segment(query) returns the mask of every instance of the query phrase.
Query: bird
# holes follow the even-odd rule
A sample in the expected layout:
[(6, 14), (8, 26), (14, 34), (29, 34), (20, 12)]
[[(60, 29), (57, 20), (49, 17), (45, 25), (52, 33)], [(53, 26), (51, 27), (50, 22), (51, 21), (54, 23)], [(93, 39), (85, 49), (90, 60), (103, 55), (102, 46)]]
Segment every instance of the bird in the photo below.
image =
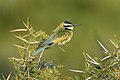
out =
[(53, 29), (53, 31), (49, 37), (41, 43), (39, 44), (38, 48), (33, 54), (35, 55), (41, 52), (41, 53), (45, 52), (43, 51), (55, 45), (64, 45), (68, 42), (70, 41), (73, 36), (73, 31), (74, 27), (79, 26), (79, 24), (72, 24), (71, 22), (67, 21), (63, 21), (63, 23), (62, 21), (54, 31)]

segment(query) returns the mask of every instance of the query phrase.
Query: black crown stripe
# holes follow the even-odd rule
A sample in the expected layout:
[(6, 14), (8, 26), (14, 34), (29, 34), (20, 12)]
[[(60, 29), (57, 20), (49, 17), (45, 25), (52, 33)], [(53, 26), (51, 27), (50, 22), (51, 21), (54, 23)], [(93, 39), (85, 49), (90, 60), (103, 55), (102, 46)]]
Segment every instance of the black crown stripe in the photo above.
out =
[(68, 24), (72, 24), (72, 23), (68, 21), (64, 21), (64, 23)]

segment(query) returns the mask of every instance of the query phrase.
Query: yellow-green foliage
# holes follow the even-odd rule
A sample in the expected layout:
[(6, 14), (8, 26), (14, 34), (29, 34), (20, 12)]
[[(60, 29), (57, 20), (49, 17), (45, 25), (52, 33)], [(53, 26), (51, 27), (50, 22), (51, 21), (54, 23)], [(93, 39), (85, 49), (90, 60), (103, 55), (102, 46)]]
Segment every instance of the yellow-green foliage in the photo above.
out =
[[(15, 70), (12, 72), (14, 76), (12, 76), (8, 79), (13, 80), (58, 80), (62, 79), (59, 70), (59, 68), (62, 66), (54, 65), (53, 62), (55, 60), (49, 61), (42, 60), (39, 62), (38, 63), (39, 55), (34, 55), (33, 57), (33, 54), (39, 44), (40, 43), (47, 38), (48, 38), (48, 35), (44, 34), (46, 33), (40, 30), (41, 31), (35, 31), (31, 25), (30, 25), (28, 20), (26, 25), (23, 21), (23, 23), (26, 28), (22, 29), (19, 29), (11, 30), (11, 32), (24, 32), (24, 34), (15, 36), (17, 38), (20, 40), (21, 40), (21, 45), (13, 44), (13, 45), (17, 47), (19, 52), (20, 57), (18, 58), (13, 58), (15, 57), (10, 58), (10, 62), (11, 61), (13, 65)], [(66, 78), (66, 80), (68, 79), (68, 78)], [(69, 79), (69, 80), (71, 79), (69, 78)]]
[[(59, 66), (54, 64), (54, 60), (49, 61), (41, 60), (39, 63), (39, 55), (33, 55), (34, 52), (41, 42), (48, 38), (48, 35), (44, 34), (46, 33), (40, 30), (39, 31), (35, 31), (31, 25), (30, 25), (28, 20), (26, 25), (23, 21), (23, 23), (25, 27), (24, 29), (19, 29), (11, 30), (11, 32), (24, 32), (21, 36), (20, 34), (15, 36), (17, 38), (20, 40), (21, 40), (21, 45), (13, 44), (13, 45), (17, 47), (19, 52), (20, 57), (19, 58), (15, 58), (15, 57), (10, 58), (10, 60), (12, 63), (14, 67), (14, 71), (8, 75), (7, 80), (82, 80), (78, 77), (80, 76), (75, 76), (75, 79), (74, 79), (70, 77), (63, 77), (61, 73), (59, 72), (60, 64)], [(89, 54), (85, 53), (83, 53), (85, 58), (85, 67), (86, 67), (83, 71), (75, 70), (69, 70), (75, 72), (79, 72), (82, 73), (84, 79), (87, 80), (120, 80), (120, 51), (119, 42), (120, 40), (110, 40), (110, 41), (116, 48), (117, 49), (112, 52), (108, 51), (103, 45), (100, 41), (97, 40), (101, 47), (103, 48), (104, 52), (104, 56), (101, 60), (101, 58), (92, 58)], [(4, 76), (3, 75), (3, 79), (6, 80)]]
[[(87, 53), (83, 53), (85, 58), (85, 64), (86, 68), (82, 71), (76, 70), (69, 70), (74, 72), (78, 72), (82, 73), (83, 76), (85, 80), (120, 80), (120, 54), (119, 43), (116, 43), (111, 40), (110, 40), (112, 44), (116, 47), (116, 50), (112, 52), (108, 51), (101, 42), (97, 40), (100, 45), (103, 49), (104, 50), (104, 54), (105, 58), (104, 56), (101, 60), (101, 58), (96, 58), (98, 57), (93, 58), (88, 54)], [(82, 79), (77, 79), (80, 80)]]

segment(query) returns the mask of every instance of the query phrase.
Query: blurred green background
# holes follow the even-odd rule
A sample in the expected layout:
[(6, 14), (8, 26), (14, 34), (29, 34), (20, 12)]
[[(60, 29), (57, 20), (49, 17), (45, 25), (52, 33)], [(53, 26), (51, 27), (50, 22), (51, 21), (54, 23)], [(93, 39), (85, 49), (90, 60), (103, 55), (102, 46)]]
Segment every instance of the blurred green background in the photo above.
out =
[(70, 72), (69, 73), (68, 69), (78, 69), (80, 70), (84, 68), (84, 61), (83, 54), (81, 53), (85, 52), (89, 53), (92, 57), (103, 57), (102, 50), (96, 41), (98, 38), (108, 49), (113, 50), (114, 47), (112, 45), (109, 41), (110, 38), (113, 38), (113, 35), (119, 35), (120, 23), (120, 0), (58, 0), (8, 0), (0, 0), (0, 73), (4, 73), (6, 77), (12, 70), (13, 72), (13, 67), (9, 60), (7, 59), (10, 57), (19, 57), (17, 49), (13, 46), (12, 47), (12, 43), (19, 43), (19, 40), (18, 40), (13, 37), (15, 33), (12, 33), (8, 32), (12, 29), (18, 28), (22, 28), (24, 27), (22, 23), (22, 21), (26, 21), (26, 20), (29, 15), (30, 19), (30, 22), (34, 27), (37, 30), (43, 30), (48, 34), (50, 34), (53, 29), (55, 29), (58, 24), (62, 21), (66, 20), (70, 21), (74, 23), (78, 23), (83, 24), (79, 27), (76, 27), (74, 31), (74, 36), (70, 43), (67, 43), (68, 47), (62, 46), (62, 47), (66, 52), (67, 53), (63, 53), (59, 48), (55, 46), (45, 52), (44, 56), (47, 60), (51, 60), (56, 59), (56, 63), (64, 65), (64, 68), (61, 69), (61, 73), (62, 72), (64, 76), (72, 76), (79, 75), (81, 74)]

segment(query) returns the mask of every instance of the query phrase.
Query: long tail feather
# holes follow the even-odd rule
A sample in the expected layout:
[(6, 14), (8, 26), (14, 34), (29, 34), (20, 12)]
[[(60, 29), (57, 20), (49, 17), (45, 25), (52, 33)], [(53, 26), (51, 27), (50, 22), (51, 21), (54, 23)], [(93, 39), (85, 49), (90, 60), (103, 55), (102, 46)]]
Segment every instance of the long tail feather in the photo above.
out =
[(40, 48), (36, 50), (33, 54), (34, 55), (38, 54), (39, 53), (44, 51), (45, 49), (45, 47), (40, 47)]

